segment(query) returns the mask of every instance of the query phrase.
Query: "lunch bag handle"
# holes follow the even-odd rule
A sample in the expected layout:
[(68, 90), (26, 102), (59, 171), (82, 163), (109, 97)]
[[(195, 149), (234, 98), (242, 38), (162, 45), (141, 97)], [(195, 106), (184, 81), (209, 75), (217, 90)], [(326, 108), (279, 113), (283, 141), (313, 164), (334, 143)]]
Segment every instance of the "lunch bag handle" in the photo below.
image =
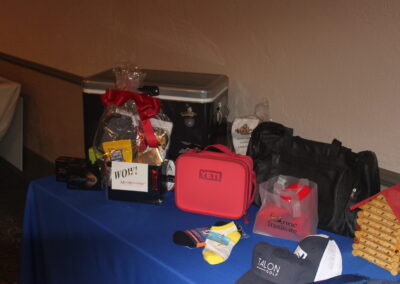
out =
[(205, 151), (211, 148), (214, 148), (226, 154), (233, 155), (234, 157), (235, 153), (232, 152), (227, 146), (220, 144), (215, 144), (213, 145), (209, 145), (204, 148), (203, 151)]
[[(251, 180), (252, 188), (250, 192), (249, 205), (254, 201), (255, 196), (257, 189), (256, 177), (255, 173), (252, 168), (251, 170), (251, 174), (250, 178)], [(227, 146), (220, 144), (216, 144), (214, 145), (210, 145), (205, 147), (203, 150), (204, 151), (208, 150), (210, 148), (214, 148), (226, 154), (230, 155), (235, 156), (236, 154), (230, 150)]]

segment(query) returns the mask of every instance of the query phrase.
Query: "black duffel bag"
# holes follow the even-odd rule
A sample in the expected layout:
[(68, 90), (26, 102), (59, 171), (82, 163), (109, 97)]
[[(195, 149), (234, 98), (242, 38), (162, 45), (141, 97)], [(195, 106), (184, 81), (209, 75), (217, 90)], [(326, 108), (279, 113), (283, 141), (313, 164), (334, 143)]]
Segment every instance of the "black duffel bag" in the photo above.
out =
[[(380, 181), (378, 163), (375, 153), (368, 151), (364, 151), (357, 153), (352, 152), (351, 149), (342, 146), (340, 141), (334, 139), (331, 144), (308, 140), (297, 136), (293, 136), (293, 129), (285, 127), (281, 124), (272, 122), (265, 122), (258, 125), (252, 133), (246, 154), (253, 158), (255, 172), (257, 176), (257, 183), (259, 184), (277, 175), (286, 175), (301, 178), (306, 178), (318, 183), (318, 206), (319, 228), (335, 233), (348, 236), (354, 236), (356, 214), (356, 210), (350, 211), (348, 207), (371, 196), (380, 191)], [(257, 206), (262, 205), (258, 193), (254, 201)]]

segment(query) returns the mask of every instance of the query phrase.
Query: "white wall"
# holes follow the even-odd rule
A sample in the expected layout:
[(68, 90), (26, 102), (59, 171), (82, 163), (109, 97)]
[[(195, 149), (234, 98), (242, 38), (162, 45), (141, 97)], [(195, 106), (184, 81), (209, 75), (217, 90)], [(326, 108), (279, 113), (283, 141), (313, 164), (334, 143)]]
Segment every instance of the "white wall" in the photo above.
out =
[(32, 1), (13, 0), (3, 4), (0, 13), (0, 51), (73, 73), (85, 76), (107, 69), (120, 60), (130, 60), (142, 67), (150, 68), (227, 74), (230, 79), (230, 100), (231, 118), (251, 113), (256, 103), (266, 97), (270, 100), (272, 119), (294, 128), (296, 134), (306, 138), (329, 142), (336, 137), (355, 151), (372, 150), (377, 153), (381, 167), (393, 171), (400, 172), (400, 137), (398, 107), (400, 103), (400, 83), (398, 79), (400, 72), (400, 0), (351, 0), (321, 1), (222, 0), (112, 0), (90, 1), (86, 0)]

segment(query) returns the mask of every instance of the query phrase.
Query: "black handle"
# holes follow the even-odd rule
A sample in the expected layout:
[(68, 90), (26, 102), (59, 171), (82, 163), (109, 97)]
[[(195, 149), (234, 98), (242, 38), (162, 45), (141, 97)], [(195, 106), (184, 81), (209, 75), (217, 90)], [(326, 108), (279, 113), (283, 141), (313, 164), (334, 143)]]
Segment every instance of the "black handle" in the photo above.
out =
[(138, 88), (138, 90), (148, 94), (148, 95), (153, 96), (158, 96), (159, 94), (159, 88), (156, 86), (145, 86)]

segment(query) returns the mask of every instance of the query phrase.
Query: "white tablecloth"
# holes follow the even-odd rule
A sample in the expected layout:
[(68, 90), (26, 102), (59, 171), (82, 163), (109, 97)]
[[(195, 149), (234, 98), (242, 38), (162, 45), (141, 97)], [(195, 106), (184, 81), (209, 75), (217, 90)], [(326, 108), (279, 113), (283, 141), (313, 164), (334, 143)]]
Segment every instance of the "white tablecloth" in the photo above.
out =
[(21, 87), (20, 83), (13, 82), (0, 76), (0, 141), (2, 140), (7, 131), (10, 126), (14, 113), (17, 102), (20, 95)]

